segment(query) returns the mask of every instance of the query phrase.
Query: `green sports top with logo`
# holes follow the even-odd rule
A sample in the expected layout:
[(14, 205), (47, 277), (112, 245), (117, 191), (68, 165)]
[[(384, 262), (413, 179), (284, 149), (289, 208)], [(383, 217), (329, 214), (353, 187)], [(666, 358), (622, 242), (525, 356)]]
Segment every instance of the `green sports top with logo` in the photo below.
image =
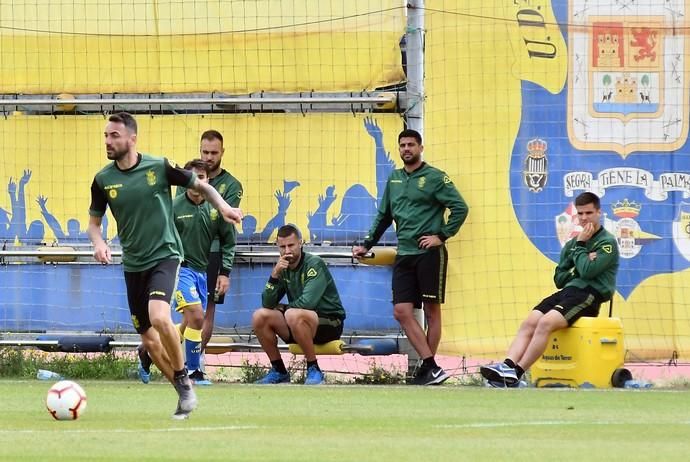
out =
[(288, 298), (288, 307), (307, 309), (317, 312), (319, 316), (341, 319), (345, 319), (346, 315), (333, 278), (325, 263), (321, 257), (307, 253), (302, 253), (302, 259), (295, 269), (285, 268), (277, 279), (270, 277), (262, 293), (262, 303), (265, 308), (275, 308), (286, 293)]
[(118, 234), (123, 251), (123, 260), (124, 270), (130, 272), (145, 271), (165, 259), (183, 259), (183, 253), (180, 239), (173, 223), (171, 185), (191, 186), (196, 177), (192, 172), (172, 167), (165, 158), (154, 157), (146, 154), (140, 154), (137, 163), (127, 170), (120, 170), (113, 161), (95, 175), (91, 188), (91, 202), (89, 215), (102, 218), (108, 205), (117, 223)]
[(198, 205), (191, 201), (186, 193), (178, 196), (173, 201), (174, 223), (182, 242), (185, 262), (189, 267), (199, 272), (205, 273), (208, 265), (208, 259), (209, 250), (214, 239), (219, 239), (222, 250), (222, 265), (220, 273), (227, 276), (232, 268), (235, 250), (236, 236), (234, 225), (226, 222), (216, 209), (205, 200)]
[[(240, 181), (224, 169), (221, 169), (221, 172), (215, 177), (209, 180), (209, 184), (215, 188), (223, 198), (230, 206), (235, 208), (239, 207), (243, 194), (243, 187)], [(221, 245), (218, 239), (214, 239), (210, 252), (216, 252), (220, 251)], [(184, 188), (177, 188), (176, 194), (178, 197), (183, 194), (186, 189)]]
[[(363, 244), (367, 249), (375, 245), (388, 227), (395, 221), (399, 255), (409, 255), (422, 254), (428, 250), (419, 248), (418, 239), (425, 235), (438, 235), (443, 242), (456, 234), (467, 217), (468, 207), (453, 183), (444, 172), (423, 162), (420, 167), (409, 174), (403, 168), (394, 170), (389, 176), (377, 215), (368, 234), (365, 238)], [(451, 211), (446, 223), (444, 216), (446, 208)]]
[[(619, 252), (616, 237), (602, 227), (586, 242), (578, 242), (576, 237), (567, 242), (561, 252), (559, 262), (555, 270), (554, 283), (558, 289), (570, 286), (581, 288), (592, 287), (606, 300), (610, 299), (615, 291), (616, 283), (616, 276), (619, 265)], [(590, 256), (594, 251), (595, 255)]]

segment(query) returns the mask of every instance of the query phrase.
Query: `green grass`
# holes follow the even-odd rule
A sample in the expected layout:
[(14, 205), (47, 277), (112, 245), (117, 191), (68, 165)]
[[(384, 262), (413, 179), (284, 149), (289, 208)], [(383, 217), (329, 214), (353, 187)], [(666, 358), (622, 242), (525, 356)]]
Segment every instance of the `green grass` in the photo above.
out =
[(0, 419), (0, 460), (5, 461), (179, 461), (410, 461), (419, 462), (473, 460), (576, 461), (610, 461), (687, 460), (687, 436), (690, 432), (689, 391), (571, 390), (497, 390), (474, 387), (346, 386), (305, 387), (300, 385), (266, 386), (217, 384), (198, 390), (201, 405), (188, 421), (175, 422), (169, 419), (177, 400), (171, 387), (162, 383), (146, 385), (133, 382), (81, 381), (88, 395), (88, 411), (76, 422), (54, 422), (44, 408), (44, 397), (51, 383), (35, 381), (0, 381), (2, 412)]

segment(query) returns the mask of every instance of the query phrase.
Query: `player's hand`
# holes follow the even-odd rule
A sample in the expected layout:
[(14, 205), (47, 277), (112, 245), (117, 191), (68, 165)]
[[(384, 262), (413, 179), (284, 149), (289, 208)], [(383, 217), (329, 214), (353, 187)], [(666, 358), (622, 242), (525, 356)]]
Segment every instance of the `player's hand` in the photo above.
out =
[(228, 290), (230, 285), (230, 281), (228, 276), (222, 275), (218, 275), (216, 283), (215, 293), (219, 296), (224, 295)]
[(592, 261), (596, 260), (597, 256), (597, 252), (595, 250), (594, 252), (590, 252), (588, 255), (589, 260)]
[(225, 221), (235, 224), (240, 224), (243, 217), (243, 214), (240, 208), (233, 208), (226, 204), (225, 203), (221, 210), (219, 210)]
[(94, 258), (99, 262), (105, 264), (112, 263), (111, 249), (108, 245), (104, 243), (97, 244), (94, 249)]
[(354, 258), (360, 258), (367, 254), (368, 251), (366, 247), (362, 246), (353, 246), (352, 250), (352, 254)]
[(418, 241), (419, 248), (425, 249), (429, 249), (435, 247), (443, 245), (443, 241), (436, 235), (426, 235), (419, 238)]
[(578, 234), (577, 239), (578, 242), (587, 242), (593, 235), (595, 231), (594, 225), (591, 223), (587, 223), (582, 229), (582, 231)]
[(286, 254), (281, 256), (272, 271), (271, 275), (275, 280), (279, 277), (283, 270), (289, 267), (290, 261), (292, 254)]

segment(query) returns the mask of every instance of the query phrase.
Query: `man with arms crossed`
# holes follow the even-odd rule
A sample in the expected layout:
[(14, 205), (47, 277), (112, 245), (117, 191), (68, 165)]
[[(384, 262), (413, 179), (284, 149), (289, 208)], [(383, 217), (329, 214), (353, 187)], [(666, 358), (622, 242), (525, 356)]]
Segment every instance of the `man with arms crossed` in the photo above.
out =
[(535, 307), (521, 325), (504, 362), (481, 367), (480, 372), (488, 381), (489, 385), (497, 388), (518, 387), (524, 372), (530, 368), (544, 352), (552, 332), (570, 326), (582, 316), (598, 316), (601, 303), (610, 300), (614, 293), (616, 276), (619, 265), (619, 255), (616, 238), (600, 225), (601, 214), (599, 197), (592, 193), (586, 191), (576, 198), (575, 205), (582, 230), (577, 236), (566, 243), (561, 252), (559, 262), (555, 270), (554, 282), (559, 291), (546, 298)]
[(184, 420), (197, 404), (197, 399), (184, 365), (178, 332), (171, 320), (170, 306), (182, 254), (182, 247), (172, 219), (171, 185), (181, 185), (198, 191), (206, 197), (227, 221), (237, 223), (241, 220), (242, 212), (227, 205), (213, 188), (197, 180), (192, 172), (171, 167), (166, 158), (158, 158), (136, 152), (137, 122), (128, 112), (111, 115), (104, 131), (107, 158), (113, 161), (95, 175), (91, 188), (90, 220), (88, 232), (95, 249), (94, 254), (97, 261), (108, 264), (112, 261), (110, 248), (101, 236), (101, 221), (108, 205), (117, 223), (120, 240), (123, 250), (123, 261), (128, 301), (133, 323), (153, 361), (174, 386), (179, 396), (177, 408), (173, 417)]
[[(433, 385), (442, 383), (450, 376), (435, 363), (435, 356), (441, 337), (441, 305), (444, 301), (447, 264), (447, 251), (444, 244), (446, 240), (456, 234), (468, 215), (468, 207), (449, 177), (442, 171), (433, 167), (422, 160), (423, 146), (421, 136), (416, 130), (407, 129), (398, 134), (399, 152), (405, 167), (393, 171), (388, 179), (377, 215), (363, 245), (353, 247), (352, 252), (354, 257), (361, 257), (376, 244), (388, 227), (395, 221), (398, 244), (397, 256), (394, 264), (392, 285), (394, 309), (394, 315), (422, 360), (421, 365), (412, 381), (416, 385)], [(427, 325), (426, 335), (415, 317), (414, 309), (423, 307)], [(446, 209), (451, 210), (448, 219), (444, 219)]]
[[(306, 385), (317, 385), (324, 382), (324, 375), (320, 369), (315, 354), (314, 344), (321, 344), (340, 339), (343, 329), (343, 323), (346, 316), (333, 278), (324, 261), (318, 256), (303, 252), (301, 233), (293, 224), (280, 227), (277, 233), (277, 245), (281, 256), (273, 269), (262, 294), (262, 307), (255, 311), (252, 318), (252, 325), (259, 342), (271, 361), (272, 368), (266, 376), (255, 383), (272, 384), (290, 382), (290, 376), (282, 360), (277, 345), (277, 336), (287, 343), (296, 343), (300, 345), (307, 361)], [(279, 304), (286, 292), (288, 299), (288, 305)]]

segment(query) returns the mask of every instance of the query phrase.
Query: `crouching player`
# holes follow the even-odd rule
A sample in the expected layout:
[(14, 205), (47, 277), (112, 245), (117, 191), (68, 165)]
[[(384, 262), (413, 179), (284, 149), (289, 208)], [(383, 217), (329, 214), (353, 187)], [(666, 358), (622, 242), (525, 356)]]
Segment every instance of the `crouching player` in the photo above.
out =
[[(218, 293), (223, 296), (229, 287), (229, 274), (231, 270), (235, 251), (236, 235), (235, 226), (225, 222), (203, 197), (195, 190), (187, 189), (185, 193), (177, 196), (173, 202), (174, 223), (182, 242), (184, 253), (184, 259), (181, 265), (174, 301), (174, 306), (177, 311), (183, 313), (183, 320), (179, 330), (184, 340), (186, 363), (190, 378), (196, 385), (210, 385), (211, 383), (202, 372), (200, 363), (203, 320), (207, 302), (207, 278), (206, 269), (212, 242), (218, 237), (222, 252), (222, 266), (218, 279)], [(200, 159), (194, 159), (186, 164), (184, 168), (193, 171), (200, 182), (208, 183), (209, 165)], [(144, 383), (148, 383), (150, 376), (150, 360), (140, 345), (139, 352), (141, 363), (139, 369), (140, 377)]]

